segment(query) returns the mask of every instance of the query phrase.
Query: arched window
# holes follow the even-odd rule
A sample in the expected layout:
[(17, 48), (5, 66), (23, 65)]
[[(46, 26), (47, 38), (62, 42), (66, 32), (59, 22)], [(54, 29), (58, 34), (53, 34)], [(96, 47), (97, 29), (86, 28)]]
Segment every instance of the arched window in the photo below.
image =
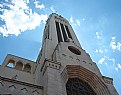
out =
[(7, 66), (8, 67), (14, 68), (15, 66), (15, 61), (13, 60), (9, 60)]
[(68, 80), (68, 81), (66, 85), (66, 87), (67, 95), (96, 95), (96, 94), (90, 86), (91, 85), (87, 85), (89, 84), (77, 78), (71, 78), (69, 79)]
[(15, 68), (15, 69), (20, 70), (22, 70), (23, 66), (23, 63), (21, 62), (17, 62)]
[(28, 64), (27, 63), (24, 67), (24, 71), (29, 72), (31, 71), (31, 66)]

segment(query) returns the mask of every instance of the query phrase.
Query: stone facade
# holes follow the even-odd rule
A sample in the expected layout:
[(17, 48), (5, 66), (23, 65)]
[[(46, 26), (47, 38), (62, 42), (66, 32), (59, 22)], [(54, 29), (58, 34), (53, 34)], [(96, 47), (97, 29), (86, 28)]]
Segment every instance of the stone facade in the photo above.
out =
[(42, 46), (41, 50), (36, 61), (36, 62), (9, 54), (8, 54), (0, 68), (0, 94), (3, 95), (118, 95), (118, 94), (113, 85), (113, 80), (114, 79), (103, 76), (102, 75), (99, 70), (96, 64), (91, 59), (88, 53), (84, 50), (82, 48), (72, 28), (67, 20), (58, 14), (52, 13), (49, 17), (46, 23), (44, 31)]

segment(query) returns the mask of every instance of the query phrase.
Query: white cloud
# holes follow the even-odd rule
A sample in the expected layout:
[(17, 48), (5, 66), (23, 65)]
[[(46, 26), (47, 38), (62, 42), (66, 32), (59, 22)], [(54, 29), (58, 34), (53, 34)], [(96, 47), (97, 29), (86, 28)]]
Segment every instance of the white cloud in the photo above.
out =
[(36, 8), (42, 9), (45, 8), (44, 4), (39, 4), (39, 1), (35, 1), (34, 3)]
[(101, 58), (98, 62), (98, 64), (103, 64), (105, 60), (105, 58)]
[(101, 34), (98, 32), (96, 32), (96, 37), (99, 39), (101, 39)]
[(118, 64), (118, 68), (121, 69), (121, 64)]
[[(114, 64), (116, 63), (114, 58), (110, 58), (106, 56), (105, 56), (99, 60), (98, 63), (99, 64), (103, 64), (108, 65), (110, 63), (114, 63), (112, 65), (116, 71), (117, 71), (121, 70), (121, 64), (117, 63), (118, 64)], [(106, 61), (111, 61), (108, 63), (104, 61)]]
[(94, 51), (97, 53), (104, 53), (104, 51), (100, 49), (99, 50), (97, 49)]
[(115, 40), (116, 37), (112, 37), (112, 40)]
[(120, 42), (116, 42), (116, 37), (112, 37), (112, 39), (110, 43), (110, 46), (114, 52), (116, 50), (121, 51), (121, 43)]
[(70, 22), (73, 23), (74, 21), (73, 22), (73, 17), (71, 15), (70, 19)]
[(3, 7), (2, 3), (1, 5), (0, 3), (0, 7)]
[(120, 65), (118, 62), (117, 67), (115, 67), (116, 72), (117, 71), (121, 70), (121, 63)]
[(69, 21), (72, 25), (77, 26), (77, 25), (80, 26), (80, 21), (77, 19), (75, 19), (71, 16)]
[(5, 25), (0, 26), (0, 33), (4, 35), (2, 36), (14, 35), (18, 36), (18, 35), (27, 30), (31, 30), (36, 28), (38, 26), (43, 22), (45, 23), (46, 19), (47, 19), (47, 15), (41, 14), (40, 16), (38, 13), (34, 12), (32, 14), (32, 10), (27, 6), (27, 3), (29, 3), (29, 0), (12, 0), (12, 5), (8, 5), (9, 8), (10, 6), (10, 10), (4, 9), (3, 13), (4, 14), (0, 15), (0, 19), (1, 17), (4, 22), (5, 20)]
[(112, 62), (114, 66), (115, 64), (115, 59), (107, 57), (108, 56), (105, 56), (99, 60), (98, 63), (99, 64), (103, 64), (108, 65), (107, 61), (106, 63), (105, 61), (107, 60)]
[(25, 0), (27, 4), (28, 3), (29, 3), (30, 0)]
[(76, 21), (79, 26), (80, 26), (80, 21), (77, 19)]
[(118, 69), (119, 68), (115, 67), (115, 70), (118, 71)]
[(56, 12), (54, 8), (53, 9), (53, 4), (50, 8), (50, 9), (54, 14)]
[(103, 54), (108, 52), (108, 50), (104, 48), (103, 50), (101, 46), (101, 49), (96, 49), (94, 52)]
[(111, 62), (115, 63), (115, 59), (107, 57), (108, 56), (105, 56), (103, 57), (110, 61), (113, 61)]

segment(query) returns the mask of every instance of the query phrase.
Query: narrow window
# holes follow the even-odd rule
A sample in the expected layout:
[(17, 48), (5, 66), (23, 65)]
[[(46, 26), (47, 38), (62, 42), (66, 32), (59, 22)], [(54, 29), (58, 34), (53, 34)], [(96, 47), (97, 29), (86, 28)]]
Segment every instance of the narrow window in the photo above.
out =
[(69, 27), (65, 25), (66, 30), (69, 37), (70, 38), (72, 39), (72, 37), (68, 28)]
[(56, 23), (56, 27), (58, 39), (59, 44), (61, 41), (62, 43), (62, 38), (60, 29), (59, 24), (58, 22), (54, 22)]
[(67, 37), (63, 24), (60, 24), (61, 26), (62, 31), (64, 39), (65, 43), (67, 39)]
[(47, 33), (45, 31), (44, 38), (45, 40), (47, 37)]
[(49, 24), (45, 29), (44, 35), (44, 39), (49, 39)]
[(47, 31), (47, 39), (49, 39), (49, 26), (48, 24)]

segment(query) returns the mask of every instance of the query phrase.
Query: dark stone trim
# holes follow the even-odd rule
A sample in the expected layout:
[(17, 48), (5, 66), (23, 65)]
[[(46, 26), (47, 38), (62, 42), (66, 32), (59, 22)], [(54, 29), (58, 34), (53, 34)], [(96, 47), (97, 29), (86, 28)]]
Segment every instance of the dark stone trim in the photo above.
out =
[(6, 81), (19, 84), (22, 85), (23, 85), (36, 88), (41, 89), (43, 89), (43, 86), (36, 85), (24, 82), (23, 82), (16, 80), (7, 78), (0, 76), (0, 80)]

